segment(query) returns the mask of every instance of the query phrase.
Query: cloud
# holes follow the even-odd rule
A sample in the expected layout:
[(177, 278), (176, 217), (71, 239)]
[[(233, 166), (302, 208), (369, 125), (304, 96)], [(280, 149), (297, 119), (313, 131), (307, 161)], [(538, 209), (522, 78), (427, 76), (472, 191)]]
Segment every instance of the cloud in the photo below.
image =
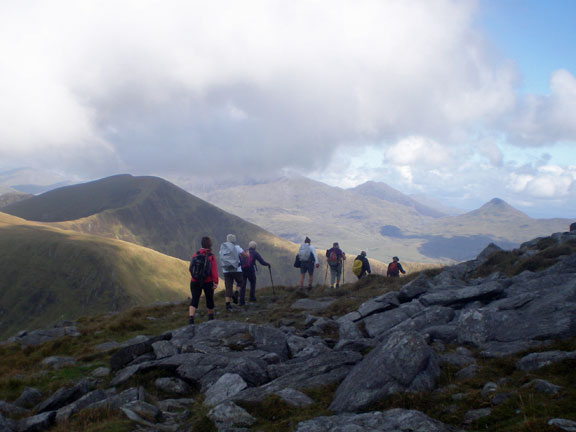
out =
[(542, 146), (564, 141), (571, 142), (576, 142), (576, 79), (568, 70), (560, 69), (552, 74), (550, 82), (550, 94), (545, 96), (529, 95), (519, 100), (515, 109), (507, 117), (507, 123), (504, 127), (509, 131), (509, 141), (514, 144), (522, 146)]
[[(319, 0), (177, 1), (63, 1), (9, 2), (0, 6), (0, 51), (2, 55), (0, 112), (9, 120), (0, 124), (0, 154), (4, 160), (36, 160), (62, 168), (107, 172), (123, 169), (134, 173), (236, 175), (255, 168), (263, 173), (288, 168), (308, 170), (324, 167), (340, 146), (393, 142), (413, 136), (425, 137), (432, 142), (456, 145), (480, 122), (490, 122), (514, 106), (516, 73), (508, 62), (496, 59), (475, 27), (476, 1), (445, 0), (379, 1)], [(559, 78), (559, 87), (566, 88), (566, 79)]]

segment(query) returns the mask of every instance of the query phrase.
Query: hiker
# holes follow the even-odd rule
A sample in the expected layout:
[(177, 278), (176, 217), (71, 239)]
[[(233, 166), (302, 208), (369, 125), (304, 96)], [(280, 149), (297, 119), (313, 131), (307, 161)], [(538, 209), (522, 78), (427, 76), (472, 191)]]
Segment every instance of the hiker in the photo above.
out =
[(256, 251), (257, 243), (254, 241), (250, 241), (248, 251), (246, 251), (241, 256), (241, 265), (243, 276), (243, 283), (240, 289), (239, 300), (240, 305), (245, 305), (245, 294), (248, 281), (250, 282), (249, 302), (256, 302), (255, 289), (256, 291), (256, 281), (257, 261), (263, 266), (271, 268), (271, 265), (263, 259), (258, 251)]
[(306, 236), (304, 243), (300, 246), (299, 250), (298, 255), (300, 262), (300, 271), (301, 275), (300, 282), (300, 288), (302, 289), (304, 284), (305, 274), (308, 273), (309, 275), (309, 280), (308, 289), (312, 288), (314, 269), (319, 267), (319, 261), (316, 252), (315, 248), (311, 244), (311, 239)]
[(224, 276), (225, 286), (225, 291), (226, 311), (232, 311), (231, 301), (238, 304), (238, 291), (233, 291), (234, 282), (236, 282), (237, 286), (241, 287), (243, 282), (242, 269), (240, 263), (240, 256), (244, 251), (240, 246), (236, 244), (236, 236), (233, 234), (228, 234), (225, 242), (221, 244), (219, 254)]
[(392, 262), (388, 264), (387, 275), (389, 277), (399, 277), (399, 273), (405, 274), (406, 273), (402, 267), (402, 266), (399, 261), (398, 257), (394, 256)]
[(371, 270), (369, 262), (366, 256), (366, 251), (362, 251), (355, 259), (353, 265), (353, 272), (357, 277), (359, 281), (366, 273), (371, 274)]
[[(219, 282), (217, 265), (215, 257), (211, 252), (212, 244), (210, 237), (203, 237), (201, 240), (201, 249), (192, 255), (192, 259), (190, 264), (191, 280), (190, 284), (191, 298), (189, 309), (189, 315), (188, 324), (194, 324), (195, 314), (198, 307), (202, 291), (204, 291), (206, 302), (206, 306), (208, 310), (208, 320), (214, 320), (214, 292), (217, 287)], [(199, 273), (195, 273), (194, 264), (199, 265)], [(199, 278), (195, 279), (194, 275)], [(208, 258), (208, 262), (204, 261)], [(202, 254), (204, 258), (200, 257)]]
[(334, 289), (334, 282), (336, 282), (336, 288), (340, 287), (339, 286), (343, 267), (343, 261), (346, 260), (346, 256), (344, 252), (339, 248), (339, 243), (334, 241), (333, 247), (327, 250), (326, 253), (327, 260), (330, 270), (330, 287)]

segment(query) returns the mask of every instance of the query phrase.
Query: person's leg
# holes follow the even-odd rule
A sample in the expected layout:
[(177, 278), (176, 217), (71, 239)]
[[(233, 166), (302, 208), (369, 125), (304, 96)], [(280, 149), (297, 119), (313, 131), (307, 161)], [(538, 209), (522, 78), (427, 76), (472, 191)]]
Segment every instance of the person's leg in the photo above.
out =
[(309, 283), (308, 288), (310, 289), (312, 288), (315, 263), (311, 261), (309, 263), (308, 273), (309, 271)]
[(247, 276), (250, 283), (250, 295), (249, 297), (250, 301), (256, 301), (256, 297), (255, 293), (256, 289), (256, 276), (255, 271), (251, 271)]
[(214, 306), (215, 308), (214, 299), (214, 290), (211, 282), (204, 285), (204, 291), (206, 299), (206, 304), (208, 312), (208, 320), (213, 320), (214, 318)]
[(226, 310), (231, 310), (232, 308), (231, 304), (233, 293), (233, 286), (234, 280), (233, 273), (224, 273), (225, 288), (225, 292)]
[(239, 302), (240, 306), (245, 304), (245, 299), (247, 280), (247, 274), (248, 270), (243, 270), (242, 272), (243, 278), (242, 282), (240, 286), (239, 297)]
[(198, 282), (190, 282), (190, 289), (192, 297), (189, 308), (189, 324), (194, 324), (194, 318), (199, 302), (202, 290), (202, 285)]
[(308, 267), (306, 262), (302, 262), (301, 264), (300, 271), (300, 280), (299, 284), (300, 288), (304, 288), (303, 287), (305, 276), (308, 270)]
[(336, 288), (338, 288), (340, 283), (342, 268), (342, 263), (340, 263), (336, 268)]
[(330, 287), (333, 288), (334, 288), (334, 284), (336, 279), (336, 268), (331, 265), (329, 266), (330, 270)]
[[(236, 284), (240, 289), (244, 286), (244, 290), (245, 288), (243, 274), (242, 272), (236, 272), (234, 273), (233, 273)], [(243, 297), (240, 304), (243, 305), (245, 304), (245, 300)], [(238, 292), (237, 292), (235, 294), (238, 298)]]

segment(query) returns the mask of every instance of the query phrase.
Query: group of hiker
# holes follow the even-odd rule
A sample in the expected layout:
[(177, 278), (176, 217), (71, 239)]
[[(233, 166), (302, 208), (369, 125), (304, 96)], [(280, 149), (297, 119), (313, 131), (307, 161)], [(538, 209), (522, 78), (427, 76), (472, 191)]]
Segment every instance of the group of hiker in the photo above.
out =
[[(235, 234), (228, 234), (225, 242), (221, 244), (219, 252), (220, 263), (224, 279), (225, 291), (226, 311), (233, 311), (232, 303), (244, 307), (246, 300), (246, 286), (250, 282), (249, 297), (249, 302), (256, 302), (256, 279), (257, 263), (269, 268), (272, 278), (271, 264), (265, 261), (256, 249), (258, 244), (254, 241), (250, 241), (246, 251), (238, 244)], [(194, 324), (195, 315), (203, 291), (208, 311), (208, 320), (214, 320), (214, 292), (219, 283), (218, 266), (216, 259), (212, 251), (212, 240), (208, 237), (202, 237), (201, 242), (201, 248), (193, 254), (189, 268), (191, 275), (190, 289), (191, 293), (191, 300), (189, 308), (189, 324)], [(315, 247), (311, 245), (311, 239), (307, 236), (301, 244), (293, 266), (300, 269), (300, 280), (299, 285), (302, 290), (308, 273), (308, 289), (312, 288), (315, 269), (319, 268), (319, 260)], [(326, 250), (326, 258), (330, 275), (330, 288), (338, 288), (343, 277), (343, 268), (344, 262), (347, 258), (345, 252), (340, 247), (338, 242), (334, 242), (332, 248)], [(354, 275), (360, 280), (367, 274), (372, 274), (366, 251), (362, 251), (354, 260), (352, 268)], [(405, 274), (404, 270), (396, 255), (388, 266), (387, 277), (399, 277), (400, 273)], [(238, 288), (234, 291), (234, 282)]]

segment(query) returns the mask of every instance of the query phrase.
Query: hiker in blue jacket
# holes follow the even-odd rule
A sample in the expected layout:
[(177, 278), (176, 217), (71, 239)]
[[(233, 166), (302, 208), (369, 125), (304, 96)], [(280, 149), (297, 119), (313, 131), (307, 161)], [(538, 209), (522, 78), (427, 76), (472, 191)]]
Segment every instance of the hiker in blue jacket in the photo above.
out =
[(343, 261), (346, 260), (346, 256), (344, 252), (339, 248), (339, 243), (334, 241), (333, 247), (327, 250), (326, 253), (327, 260), (330, 270), (330, 276), (331, 278), (330, 287), (334, 289), (334, 284), (336, 281), (336, 288), (340, 287), (339, 286), (343, 268)]
[(264, 260), (258, 251), (256, 251), (257, 243), (254, 241), (250, 241), (248, 251), (241, 255), (241, 264), (243, 276), (243, 282), (240, 289), (239, 304), (241, 306), (245, 304), (245, 297), (247, 282), (250, 282), (249, 302), (256, 302), (255, 289), (256, 291), (256, 283), (257, 261), (263, 266), (271, 268), (270, 264)]

